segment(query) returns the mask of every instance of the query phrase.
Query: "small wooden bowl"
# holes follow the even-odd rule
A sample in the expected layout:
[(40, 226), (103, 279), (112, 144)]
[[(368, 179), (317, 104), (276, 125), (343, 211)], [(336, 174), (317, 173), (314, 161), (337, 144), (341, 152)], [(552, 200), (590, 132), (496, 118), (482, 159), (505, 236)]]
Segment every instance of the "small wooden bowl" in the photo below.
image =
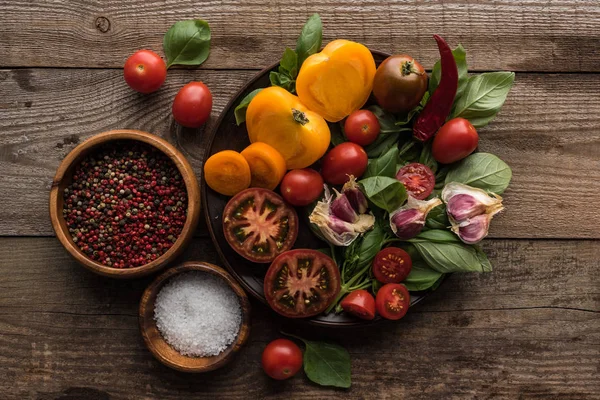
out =
[[(67, 155), (61, 163), (58, 168), (52, 184), (49, 207), (51, 222), (57, 237), (68, 252), (83, 266), (100, 275), (117, 278), (135, 278), (153, 273), (163, 268), (176, 257), (180, 255), (192, 237), (199, 220), (200, 210), (200, 194), (198, 182), (192, 167), (182, 154), (174, 147), (166, 141), (155, 135), (137, 130), (113, 130), (96, 135), (80, 144)], [(72, 240), (62, 213), (64, 189), (70, 184), (74, 169), (85, 156), (109, 142), (117, 140), (127, 140), (143, 142), (160, 150), (172, 160), (180, 172), (186, 186), (188, 198), (187, 218), (181, 233), (176, 241), (170, 249), (155, 260), (142, 266), (122, 269), (106, 266), (87, 257)]]
[[(158, 360), (167, 366), (180, 371), (186, 372), (201, 373), (217, 369), (227, 364), (246, 342), (249, 336), (250, 328), (250, 304), (247, 296), (239, 284), (226, 272), (221, 268), (208, 263), (191, 261), (170, 269), (156, 278), (144, 292), (140, 301), (139, 316), (140, 329), (147, 347)], [(237, 295), (240, 303), (242, 318), (240, 329), (236, 340), (226, 349), (216, 356), (204, 357), (195, 357), (182, 355), (167, 343), (158, 329), (154, 317), (155, 301), (158, 294), (168, 280), (176, 275), (192, 271), (200, 271), (217, 276), (225, 281)]]

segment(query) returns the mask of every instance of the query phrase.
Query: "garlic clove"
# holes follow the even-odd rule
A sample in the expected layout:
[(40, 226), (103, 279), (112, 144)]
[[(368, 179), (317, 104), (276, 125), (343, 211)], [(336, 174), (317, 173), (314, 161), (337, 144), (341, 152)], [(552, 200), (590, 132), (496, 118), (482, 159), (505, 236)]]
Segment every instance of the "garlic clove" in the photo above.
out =
[(459, 193), (448, 199), (447, 204), (447, 214), (458, 221), (461, 221), (485, 213), (486, 209), (486, 205), (477, 201), (475, 197), (465, 193)]
[(335, 216), (347, 222), (354, 223), (358, 220), (359, 216), (354, 209), (351, 204), (348, 198), (345, 194), (340, 194), (336, 191), (337, 197), (331, 202), (331, 213)]
[(349, 179), (344, 185), (342, 189), (342, 193), (346, 195), (350, 203), (355, 211), (359, 214), (365, 214), (368, 208), (368, 204), (367, 200), (365, 196), (362, 192), (354, 176), (349, 174)]
[(492, 215), (490, 214), (481, 214), (453, 226), (452, 229), (464, 243), (471, 244), (475, 244), (479, 242), (487, 236)]
[(489, 194), (483, 190), (456, 182), (451, 182), (446, 185), (443, 190), (441, 195), (442, 199), (447, 205), (447, 214), (456, 221), (461, 221), (484, 213), (491, 214), (495, 214), (503, 210), (502, 201), (502, 197), (494, 193)]
[(401, 239), (409, 239), (419, 234), (424, 227), (426, 218), (429, 211), (443, 203), (439, 198), (435, 198), (428, 200), (421, 201), (409, 196), (406, 205), (402, 207), (390, 214), (390, 226), (395, 235)]

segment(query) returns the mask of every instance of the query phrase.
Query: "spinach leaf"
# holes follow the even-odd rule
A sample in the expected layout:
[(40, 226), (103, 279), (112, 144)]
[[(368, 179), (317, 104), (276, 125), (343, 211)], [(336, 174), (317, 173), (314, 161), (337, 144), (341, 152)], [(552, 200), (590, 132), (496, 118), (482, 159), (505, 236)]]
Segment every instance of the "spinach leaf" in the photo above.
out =
[(261, 88), (256, 89), (245, 96), (235, 109), (234, 112), (236, 123), (239, 127), (246, 119), (246, 112), (251, 100), (263, 89)]
[(395, 177), (396, 171), (396, 166), (398, 158), (398, 154), (399, 150), (397, 146), (392, 146), (386, 153), (379, 157), (375, 159), (370, 160), (366, 171), (363, 176), (363, 178), (378, 176), (387, 176), (392, 178)]
[(322, 23), (319, 14), (315, 13), (307, 20), (297, 41), (296, 50), (298, 61), (297, 59), (298, 71), (306, 58), (320, 50), (322, 42)]
[(446, 184), (452, 182), (457, 182), (499, 194), (503, 193), (508, 186), (512, 176), (512, 172), (509, 166), (495, 155), (488, 153), (483, 153), (479, 152), (471, 155), (461, 161), (450, 169), (445, 179)]
[(444, 274), (428, 267), (423, 261), (413, 262), (412, 268), (406, 279), (402, 282), (409, 291), (423, 291), (431, 288), (442, 278)]
[(514, 72), (489, 72), (470, 77), (466, 86), (464, 94), (455, 102), (454, 108), (451, 114), (451, 118), (461, 117), (470, 121), (475, 127), (479, 128), (488, 124), (496, 115), (504, 103), (509, 92), (513, 84), (515, 76)]
[(434, 174), (437, 172), (438, 167), (438, 163), (434, 158), (432, 152), (432, 141), (427, 142), (429, 143), (424, 144), (419, 159), (419, 163), (423, 164), (427, 166), (431, 169)]
[(402, 205), (407, 200), (407, 194), (404, 185), (399, 181), (393, 178), (382, 176), (377, 176), (364, 179), (359, 182), (361, 184), (363, 191), (369, 200), (378, 207), (388, 212), (392, 212)]
[(175, 64), (184, 65), (200, 65), (209, 57), (211, 34), (209, 26), (207, 22), (202, 20), (192, 20), (180, 21), (171, 26), (163, 38), (163, 47), (167, 60), (167, 68)]
[(441, 204), (430, 211), (427, 216), (426, 221), (426, 226), (431, 229), (447, 229), (450, 225), (450, 223), (447, 216), (445, 204)]
[[(466, 52), (462, 45), (459, 44), (452, 52), (457, 66), (459, 79), (458, 80), (458, 86), (454, 101), (456, 102), (462, 95), (466, 87), (468, 80), (468, 70), (466, 60)], [(429, 92), (433, 93), (439, 84), (441, 73), (441, 65), (439, 59), (434, 66), (429, 81)]]
[[(491, 271), (491, 265), (487, 259), (484, 260), (475, 247), (464, 244), (460, 242), (433, 242), (415, 238), (409, 240), (415, 247), (427, 265), (433, 269), (442, 273), (457, 272), (487, 272)], [(444, 231), (435, 230), (435, 232), (445, 232)], [(421, 233), (434, 232), (433, 230)]]

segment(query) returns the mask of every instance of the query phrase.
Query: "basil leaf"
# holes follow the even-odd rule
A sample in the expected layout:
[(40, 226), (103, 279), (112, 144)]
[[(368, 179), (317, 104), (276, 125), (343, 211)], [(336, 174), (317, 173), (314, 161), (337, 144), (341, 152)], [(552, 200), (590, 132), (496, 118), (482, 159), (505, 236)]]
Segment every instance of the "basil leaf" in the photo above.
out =
[(278, 86), (283, 88), (291, 93), (295, 93), (295, 80), (290, 77), (287, 73), (283, 73), (271, 71), (269, 75), (270, 81), (272, 86)]
[(343, 128), (343, 123), (339, 123), (338, 126), (339, 129), (335, 129), (335, 125), (330, 131), (331, 131), (331, 143), (334, 147), (346, 141), (346, 139)]
[[(466, 52), (462, 45), (459, 44), (452, 52), (458, 69), (458, 85), (455, 97), (455, 103), (462, 95), (467, 85), (468, 79), (468, 70), (466, 60)], [(441, 65), (439, 59), (434, 66), (429, 81), (429, 92), (433, 93), (439, 84), (441, 73)]]
[(380, 107), (381, 106), (374, 105), (367, 107), (367, 111), (368, 110), (374, 113), (377, 118), (380, 125), (380, 135), (383, 135), (396, 132), (400, 132), (404, 130), (403, 128), (399, 128), (396, 124), (396, 119), (393, 114), (387, 112)]
[(261, 88), (256, 89), (245, 96), (235, 109), (234, 112), (236, 123), (239, 127), (246, 119), (246, 113), (247, 109), (252, 99), (263, 89)]
[(467, 119), (477, 128), (487, 125), (496, 115), (504, 103), (509, 92), (513, 84), (515, 76), (514, 72), (490, 72), (472, 76), (469, 80), (464, 93), (455, 103), (454, 108), (451, 114), (451, 118), (461, 117)]
[(441, 229), (432, 229), (419, 233), (415, 238), (408, 240), (412, 243), (419, 242), (423, 242), (427, 241), (437, 243), (461, 243), (457, 235), (447, 230)]
[(491, 271), (492, 269), (492, 265), (484, 251), (482, 250), (480, 246), (476, 245), (471, 246), (475, 249), (476, 253), (477, 256), (479, 260), (483, 267), (484, 271)]
[(445, 204), (441, 204), (430, 211), (427, 216), (426, 221), (426, 226), (431, 229), (442, 229), (440, 230), (447, 229), (450, 225), (450, 223), (447, 216)]
[(359, 182), (361, 185), (365, 194), (370, 201), (378, 207), (388, 212), (392, 212), (402, 205), (407, 200), (407, 194), (404, 185), (399, 181), (393, 178), (382, 176), (377, 176), (364, 179)]
[(359, 249), (359, 256), (357, 266), (358, 269), (361, 269), (368, 264), (370, 264), (373, 259), (376, 255), (381, 249), (383, 245), (383, 241), (385, 240), (385, 234), (379, 222), (377, 220), (373, 228), (373, 229), (365, 233)]
[(399, 141), (400, 133), (396, 132), (395, 133), (383, 134), (385, 135), (380, 134), (374, 142), (366, 146), (364, 149), (368, 156), (368, 157), (373, 158), (379, 157)]
[(431, 169), (434, 174), (437, 172), (438, 164), (434, 158), (432, 152), (432, 141), (427, 142), (429, 143), (424, 144), (419, 159), (419, 163), (423, 164), (427, 166)]
[(429, 92), (425, 92), (419, 104), (414, 108), (401, 118), (398, 118), (395, 124), (396, 126), (409, 125), (412, 121), (412, 120), (417, 114), (421, 112), (428, 101), (430, 96)]
[(165, 35), (163, 41), (163, 47), (167, 60), (167, 68), (175, 64), (184, 65), (200, 65), (209, 57), (211, 34), (207, 21), (199, 20), (192, 20), (180, 21), (172, 25)]
[[(433, 269), (439, 272), (445, 273), (454, 272), (487, 272), (491, 271), (491, 265), (487, 259), (484, 260), (476, 248), (462, 243), (440, 242), (432, 242), (414, 238), (409, 240), (415, 247), (425, 262)], [(427, 231), (421, 233), (431, 232), (433, 231)]]
[(457, 182), (499, 194), (503, 193), (508, 186), (512, 176), (512, 172), (509, 166), (495, 155), (488, 153), (483, 153), (479, 152), (469, 156), (450, 168), (445, 179), (446, 184), (453, 182)]
[(404, 284), (409, 291), (423, 291), (431, 288), (442, 278), (444, 274), (428, 267), (423, 261), (413, 262), (412, 267), (409, 274), (401, 284)]
[(375, 159), (370, 160), (366, 171), (363, 176), (363, 178), (378, 176), (387, 176), (392, 178), (395, 177), (396, 171), (396, 166), (398, 158), (398, 154), (399, 150), (396, 146), (392, 146), (386, 153), (379, 157)]
[(400, 164), (404, 165), (411, 162), (416, 162), (419, 160), (422, 150), (422, 144), (414, 139), (410, 139), (412, 140), (406, 142), (400, 147), (399, 154), (399, 160)]
[(445, 179), (449, 170), (449, 167), (445, 166), (440, 167), (438, 166), (439, 167), (437, 173), (436, 171), (435, 180), (435, 189), (438, 190), (442, 190), (445, 184)]
[(293, 50), (289, 48), (286, 48), (283, 54), (280, 64), (280, 68), (287, 72), (291, 78), (296, 78), (298, 71), (298, 60), (297, 53)]
[(302, 339), (306, 346), (304, 354), (304, 370), (308, 378), (312, 381), (323, 386), (331, 386), (345, 388), (351, 387), (351, 363), (349, 353), (342, 347), (336, 344), (331, 343), (311, 341)]
[(297, 59), (298, 70), (299, 70), (306, 58), (320, 50), (322, 42), (322, 23), (319, 14), (315, 13), (307, 20), (297, 41), (296, 50), (298, 61)]

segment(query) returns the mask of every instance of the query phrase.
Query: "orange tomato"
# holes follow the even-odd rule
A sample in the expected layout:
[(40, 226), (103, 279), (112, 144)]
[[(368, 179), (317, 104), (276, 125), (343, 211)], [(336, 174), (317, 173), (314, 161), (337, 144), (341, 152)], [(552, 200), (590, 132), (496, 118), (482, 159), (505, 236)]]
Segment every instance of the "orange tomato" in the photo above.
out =
[(219, 193), (228, 196), (232, 196), (243, 190), (248, 188), (251, 182), (251, 173), (249, 164), (246, 160), (240, 153), (230, 150), (226, 150), (214, 154), (204, 163), (204, 177), (209, 187)]
[(251, 180), (250, 187), (254, 187), (265, 188), (271, 190), (275, 189), (285, 174), (286, 172), (286, 163), (284, 158), (278, 151), (268, 144), (260, 142), (255, 142), (242, 151), (241, 155), (245, 158), (249, 165), (251, 174)]

